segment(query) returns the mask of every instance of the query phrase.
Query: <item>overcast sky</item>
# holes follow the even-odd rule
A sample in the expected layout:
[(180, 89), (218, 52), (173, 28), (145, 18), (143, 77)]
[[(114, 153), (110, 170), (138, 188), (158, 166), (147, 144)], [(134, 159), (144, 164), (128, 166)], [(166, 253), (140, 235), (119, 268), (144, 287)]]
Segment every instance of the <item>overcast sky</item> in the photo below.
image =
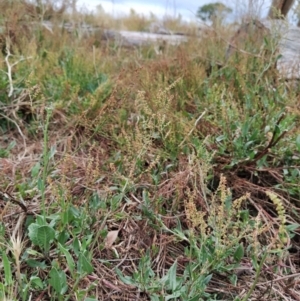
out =
[(137, 12), (141, 14), (147, 15), (151, 12), (160, 17), (167, 15), (175, 17), (181, 14), (185, 20), (189, 20), (195, 18), (195, 13), (199, 7), (205, 4), (215, 2), (222, 2), (233, 9), (233, 15), (238, 15), (247, 11), (248, 3), (251, 2), (256, 3), (253, 7), (256, 12), (260, 12), (263, 17), (266, 14), (270, 5), (271, 0), (205, 0), (153, 0), (149, 1), (141, 0), (78, 0), (79, 7), (84, 7), (90, 10), (94, 10), (99, 3), (103, 7), (106, 12), (113, 14), (116, 16), (122, 14), (127, 14), (130, 10), (131, 7)]

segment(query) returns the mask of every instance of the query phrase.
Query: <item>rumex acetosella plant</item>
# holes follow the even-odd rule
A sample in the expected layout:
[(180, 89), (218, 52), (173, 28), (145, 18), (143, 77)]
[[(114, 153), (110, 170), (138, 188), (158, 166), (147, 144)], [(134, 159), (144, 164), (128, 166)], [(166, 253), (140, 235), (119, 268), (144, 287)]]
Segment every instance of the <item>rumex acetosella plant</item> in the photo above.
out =
[[(267, 258), (274, 256), (273, 260), (280, 260), (285, 255), (287, 243), (288, 231), (285, 225), (285, 213), (280, 199), (268, 191), (267, 194), (276, 205), (278, 217), (278, 230), (273, 232), (273, 237), (268, 237), (269, 241), (266, 247), (261, 244), (261, 240), (266, 238), (270, 225), (263, 220), (263, 216), (259, 211), (257, 217), (252, 217), (245, 206), (251, 199), (251, 195), (248, 193), (238, 198), (234, 199), (230, 190), (227, 185), (225, 176), (221, 175), (218, 188), (210, 199), (207, 211), (199, 211), (196, 206), (195, 201), (196, 197), (195, 193), (189, 192), (187, 200), (185, 202), (185, 209), (189, 224), (190, 238), (192, 243), (189, 251), (198, 259), (196, 265), (199, 269), (199, 274), (206, 277), (216, 275), (228, 277), (231, 283), (235, 285), (239, 282), (241, 275), (246, 272), (255, 275), (256, 280), (262, 272), (262, 268)], [(255, 288), (256, 282), (255, 280), (246, 295), (242, 296), (236, 296), (236, 300), (247, 300)]]
[[(171, 267), (162, 274), (157, 273), (152, 266), (151, 259), (155, 262), (155, 254), (148, 250), (142, 257), (138, 267), (132, 276), (124, 276), (119, 269), (116, 273), (124, 283), (138, 287), (142, 292), (146, 292), (152, 300), (172, 300), (178, 298), (185, 300), (220, 300), (229, 296), (234, 300), (247, 300), (255, 290), (259, 279), (264, 271), (263, 267), (270, 264), (270, 259), (273, 263), (285, 257), (288, 232), (285, 226), (285, 214), (279, 198), (269, 192), (266, 193), (276, 205), (278, 216), (278, 223), (279, 227), (272, 237), (267, 238), (271, 225), (265, 222), (263, 215), (259, 214), (252, 218), (245, 206), (252, 196), (248, 193), (238, 198), (234, 199), (230, 190), (227, 185), (225, 176), (221, 175), (219, 186), (212, 195), (207, 197), (208, 205), (206, 209), (199, 210), (197, 203), (197, 191), (187, 189), (184, 205), (187, 222), (187, 229), (185, 230), (179, 225), (175, 228), (170, 228), (166, 226), (160, 216), (155, 217), (148, 211), (147, 216), (151, 216), (160, 226), (163, 231), (173, 236), (177, 242), (183, 242), (185, 245), (183, 253), (177, 255)], [(230, 284), (232, 291), (221, 290), (217, 293), (209, 293), (214, 291), (214, 283), (227, 280)], [(244, 276), (253, 278), (248, 290), (241, 293), (237, 290), (239, 283), (244, 280)], [(185, 265), (179, 264), (182, 258), (186, 258)], [(269, 239), (266, 245), (261, 242), (265, 239)]]

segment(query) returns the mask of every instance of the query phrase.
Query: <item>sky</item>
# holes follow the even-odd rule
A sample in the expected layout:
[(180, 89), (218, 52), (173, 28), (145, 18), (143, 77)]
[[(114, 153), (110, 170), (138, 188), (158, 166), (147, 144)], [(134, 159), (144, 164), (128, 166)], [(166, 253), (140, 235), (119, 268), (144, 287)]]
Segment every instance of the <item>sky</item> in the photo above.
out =
[(233, 9), (233, 16), (240, 15), (247, 11), (248, 3), (253, 2), (254, 3), (253, 8), (256, 12), (260, 12), (262, 16), (266, 15), (271, 2), (271, 0), (205, 0), (153, 0), (149, 1), (141, 0), (78, 0), (78, 6), (83, 7), (89, 10), (95, 10), (96, 6), (100, 4), (106, 12), (116, 16), (129, 13), (130, 9), (132, 8), (138, 13), (146, 16), (150, 14), (150, 12), (154, 13), (158, 17), (162, 17), (166, 15), (176, 17), (177, 17), (180, 13), (184, 20), (191, 20), (195, 19), (195, 14), (200, 6), (214, 2), (222, 2)]

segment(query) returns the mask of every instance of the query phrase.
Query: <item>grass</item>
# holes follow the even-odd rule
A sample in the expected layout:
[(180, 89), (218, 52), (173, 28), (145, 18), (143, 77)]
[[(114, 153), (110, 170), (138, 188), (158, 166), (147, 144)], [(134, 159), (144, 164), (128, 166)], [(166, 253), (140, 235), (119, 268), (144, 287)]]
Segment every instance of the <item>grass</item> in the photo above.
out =
[[(275, 41), (265, 38), (263, 45), (255, 55), (250, 55), (251, 47), (235, 54), (227, 62), (225, 58), (227, 44), (232, 34), (230, 28), (208, 33), (176, 47), (168, 45), (159, 55), (151, 45), (135, 48), (121, 48), (112, 41), (100, 40), (96, 37), (66, 32), (58, 26), (51, 32), (42, 26), (24, 27), (24, 20), (43, 20), (49, 15), (17, 1), (6, 3), (0, 18), (0, 25), (4, 28), (1, 38), (3, 51), (0, 55), (0, 131), (0, 188), (1, 209), (0, 218), (0, 300), (244, 300), (299, 300), (299, 272), (299, 157), (300, 147), (298, 91), (279, 77), (274, 66), (278, 58)], [(132, 18), (123, 20), (135, 30), (147, 21), (132, 12)], [(62, 16), (52, 7), (53, 20), (59, 24), (62, 18), (72, 18), (66, 13)], [(93, 17), (77, 14), (76, 18), (94, 23)], [(175, 28), (180, 28), (180, 20), (170, 21)], [(13, 14), (22, 10), (25, 14)]]

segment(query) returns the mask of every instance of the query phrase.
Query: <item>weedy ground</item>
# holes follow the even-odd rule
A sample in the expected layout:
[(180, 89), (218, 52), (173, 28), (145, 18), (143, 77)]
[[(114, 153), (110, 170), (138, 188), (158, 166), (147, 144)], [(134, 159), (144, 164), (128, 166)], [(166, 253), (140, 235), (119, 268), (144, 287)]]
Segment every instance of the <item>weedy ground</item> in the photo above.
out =
[[(227, 28), (211, 31), (200, 37), (191, 37), (189, 41), (176, 47), (167, 45), (159, 54), (152, 45), (135, 48), (121, 48), (112, 41), (102, 40), (96, 36), (83, 36), (79, 28), (70, 33), (57, 26), (50, 30), (38, 24), (46, 12), (17, 1), (9, 1), (1, 8), (0, 101), (0, 200), (1, 204), (0, 221), (0, 300), (276, 300), (300, 300), (299, 275), (300, 170), (299, 91), (293, 84), (281, 79), (275, 68), (277, 57), (276, 42), (266, 37), (263, 45), (254, 56), (247, 50), (233, 54), (226, 62), (225, 53), (232, 32)], [(53, 24), (60, 24), (63, 17), (54, 8), (51, 16)], [(85, 16), (89, 22), (96, 22), (92, 16)]]

